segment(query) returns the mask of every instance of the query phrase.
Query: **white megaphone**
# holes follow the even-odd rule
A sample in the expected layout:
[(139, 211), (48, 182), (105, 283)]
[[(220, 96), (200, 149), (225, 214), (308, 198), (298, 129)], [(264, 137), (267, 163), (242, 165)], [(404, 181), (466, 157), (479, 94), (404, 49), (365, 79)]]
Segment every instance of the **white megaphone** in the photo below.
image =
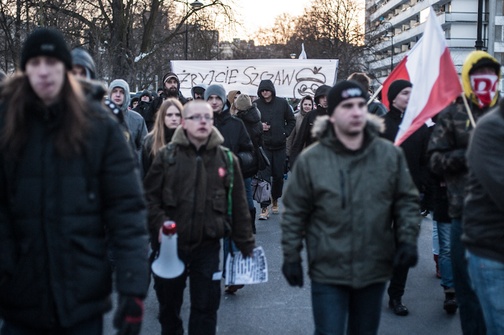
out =
[(152, 270), (154, 274), (162, 278), (170, 279), (171, 278), (175, 278), (179, 276), (184, 272), (185, 266), (178, 256), (177, 245), (177, 240), (176, 225), (174, 221), (165, 221), (162, 228), (162, 236), (159, 256), (157, 258), (152, 264)]

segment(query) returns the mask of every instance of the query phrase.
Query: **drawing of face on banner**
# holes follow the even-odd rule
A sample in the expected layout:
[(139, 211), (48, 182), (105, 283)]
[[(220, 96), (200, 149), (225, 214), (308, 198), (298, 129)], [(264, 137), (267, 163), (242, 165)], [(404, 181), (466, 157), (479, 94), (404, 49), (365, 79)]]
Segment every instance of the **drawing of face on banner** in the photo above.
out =
[(321, 68), (314, 67), (312, 68), (304, 68), (296, 74), (296, 84), (293, 90), (293, 96), (298, 97), (303, 97), (309, 95), (313, 97), (318, 87), (326, 83), (326, 77), (323, 73), (319, 72)]

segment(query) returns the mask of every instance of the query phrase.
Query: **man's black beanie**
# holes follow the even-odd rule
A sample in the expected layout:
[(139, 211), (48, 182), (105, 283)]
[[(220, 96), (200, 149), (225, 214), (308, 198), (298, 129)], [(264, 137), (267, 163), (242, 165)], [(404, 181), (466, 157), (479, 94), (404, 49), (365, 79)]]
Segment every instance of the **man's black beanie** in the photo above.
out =
[(404, 80), (400, 79), (393, 82), (392, 83), (389, 87), (387, 94), (388, 102), (389, 100), (389, 105), (392, 106), (392, 102), (403, 89), (410, 87), (412, 87), (412, 83), (406, 80)]
[(37, 28), (28, 36), (23, 45), (21, 55), (21, 70), (25, 71), (26, 64), (29, 59), (40, 56), (47, 56), (56, 58), (63, 62), (67, 70), (72, 70), (72, 58), (71, 53), (66, 43), (62, 34), (57, 30), (49, 28)]
[(330, 89), (327, 96), (328, 102), (328, 114), (331, 115), (334, 111), (334, 110), (342, 101), (353, 98), (362, 98), (367, 101), (369, 97), (367, 93), (364, 89), (358, 82), (350, 80), (345, 80), (338, 83)]

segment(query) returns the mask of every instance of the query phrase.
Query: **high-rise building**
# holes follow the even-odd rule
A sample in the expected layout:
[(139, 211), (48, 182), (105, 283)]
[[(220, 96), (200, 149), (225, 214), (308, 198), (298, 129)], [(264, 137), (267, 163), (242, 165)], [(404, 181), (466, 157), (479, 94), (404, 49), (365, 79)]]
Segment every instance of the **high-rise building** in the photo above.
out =
[[(400, 61), (420, 38), (424, 30), (424, 25), (429, 13), (429, 7), (432, 6), (445, 33), (445, 37), (453, 59), (456, 69), (460, 73), (462, 65), (468, 53), (474, 50), (477, 37), (477, 22), (478, 0), (366, 0), (366, 31), (371, 47), (368, 57), (369, 71), (381, 82)], [(491, 54), (502, 64), (504, 60), (504, 25), (503, 0), (483, 0), (482, 35), (483, 49)]]

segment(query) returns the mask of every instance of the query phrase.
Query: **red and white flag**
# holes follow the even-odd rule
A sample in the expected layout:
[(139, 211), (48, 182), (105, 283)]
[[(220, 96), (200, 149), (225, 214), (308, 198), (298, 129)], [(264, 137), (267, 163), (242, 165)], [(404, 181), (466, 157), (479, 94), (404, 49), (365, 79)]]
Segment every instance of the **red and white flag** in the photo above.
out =
[(457, 98), (463, 91), (457, 72), (455, 68), (441, 27), (431, 6), (429, 16), (426, 23), (423, 36), (403, 60), (396, 67), (383, 84), (382, 95), (386, 99), (388, 88), (393, 81), (399, 79), (409, 80), (413, 85), (411, 96), (401, 124), (394, 143), (399, 145), (409, 136), (418, 129), (428, 120), (442, 110)]

